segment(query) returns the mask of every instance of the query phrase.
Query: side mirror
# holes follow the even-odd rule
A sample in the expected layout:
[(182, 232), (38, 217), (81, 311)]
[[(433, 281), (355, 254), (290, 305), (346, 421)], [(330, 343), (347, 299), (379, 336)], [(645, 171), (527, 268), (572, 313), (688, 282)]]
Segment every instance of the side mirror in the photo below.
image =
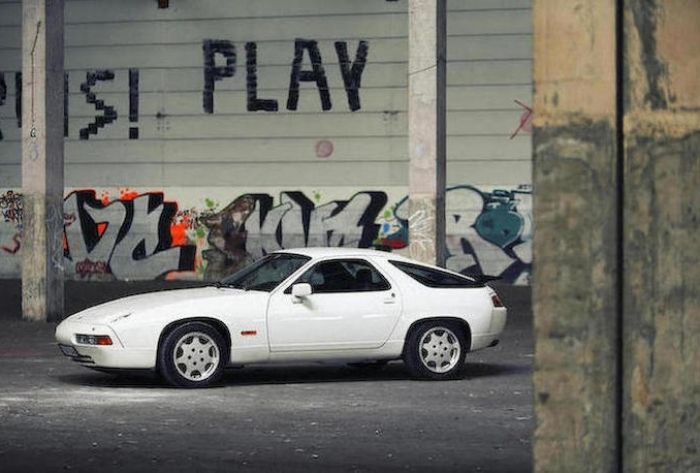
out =
[(297, 299), (301, 299), (308, 296), (312, 294), (312, 288), (310, 284), (306, 283), (297, 283), (292, 286), (292, 290), (291, 292), (293, 297)]

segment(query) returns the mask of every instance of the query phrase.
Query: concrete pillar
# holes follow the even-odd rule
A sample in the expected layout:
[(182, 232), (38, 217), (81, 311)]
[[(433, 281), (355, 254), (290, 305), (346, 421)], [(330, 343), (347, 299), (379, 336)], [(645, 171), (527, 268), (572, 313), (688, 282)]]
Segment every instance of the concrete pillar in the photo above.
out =
[(535, 470), (539, 472), (611, 472), (617, 469), (618, 435), (618, 335), (619, 301), (617, 288), (618, 270), (618, 221), (616, 121), (616, 12), (614, 0), (534, 0), (534, 125), (533, 129), (534, 169), (533, 181), (535, 226), (533, 280), (533, 302), (536, 342), (533, 380), (537, 423), (534, 435)]
[(22, 302), (23, 318), (31, 320), (57, 320), (63, 317), (63, 193), (64, 184), (63, 165), (64, 161), (63, 150), (64, 65), (63, 0), (24, 0), (22, 12), (22, 73), (22, 171), (23, 205), (22, 268)]
[(623, 472), (700, 472), (700, 306), (700, 122), (700, 2), (693, 0), (625, 0), (624, 25), (625, 70), (624, 99), (625, 164), (624, 169), (624, 257), (623, 404)]
[(409, 0), (409, 58), (408, 73), (409, 97), (408, 104), (409, 180), (409, 252), (411, 258), (431, 264), (443, 265), (445, 258), (445, 168), (446, 160), (445, 109), (446, 9), (445, 0)]

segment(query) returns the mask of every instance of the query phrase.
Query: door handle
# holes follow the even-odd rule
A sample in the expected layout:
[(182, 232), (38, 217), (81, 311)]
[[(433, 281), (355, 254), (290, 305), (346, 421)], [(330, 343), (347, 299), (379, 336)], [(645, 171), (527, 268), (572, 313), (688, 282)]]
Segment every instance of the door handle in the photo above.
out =
[(390, 297), (389, 297), (384, 300), (384, 304), (392, 304), (396, 302), (395, 295), (395, 293), (391, 293)]

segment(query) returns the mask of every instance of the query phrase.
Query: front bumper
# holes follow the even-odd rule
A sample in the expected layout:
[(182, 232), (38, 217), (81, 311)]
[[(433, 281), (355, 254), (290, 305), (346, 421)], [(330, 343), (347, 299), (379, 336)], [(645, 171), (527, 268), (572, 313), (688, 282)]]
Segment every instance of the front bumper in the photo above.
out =
[[(125, 348), (122, 342), (114, 331), (107, 325), (85, 323), (66, 320), (58, 325), (55, 336), (62, 353), (76, 362), (85, 366), (105, 368), (134, 369), (153, 369), (155, 365), (156, 350), (132, 349)], [(76, 334), (109, 335), (114, 345), (88, 345), (76, 343)]]

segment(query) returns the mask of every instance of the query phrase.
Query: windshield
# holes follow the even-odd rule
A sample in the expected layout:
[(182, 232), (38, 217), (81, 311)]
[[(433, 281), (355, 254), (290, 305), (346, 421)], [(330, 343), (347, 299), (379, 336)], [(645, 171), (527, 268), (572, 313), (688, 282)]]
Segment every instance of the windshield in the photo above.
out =
[(223, 279), (219, 284), (247, 290), (271, 291), (312, 258), (306, 256), (287, 253), (274, 253), (267, 256), (246, 267), (230, 276)]

